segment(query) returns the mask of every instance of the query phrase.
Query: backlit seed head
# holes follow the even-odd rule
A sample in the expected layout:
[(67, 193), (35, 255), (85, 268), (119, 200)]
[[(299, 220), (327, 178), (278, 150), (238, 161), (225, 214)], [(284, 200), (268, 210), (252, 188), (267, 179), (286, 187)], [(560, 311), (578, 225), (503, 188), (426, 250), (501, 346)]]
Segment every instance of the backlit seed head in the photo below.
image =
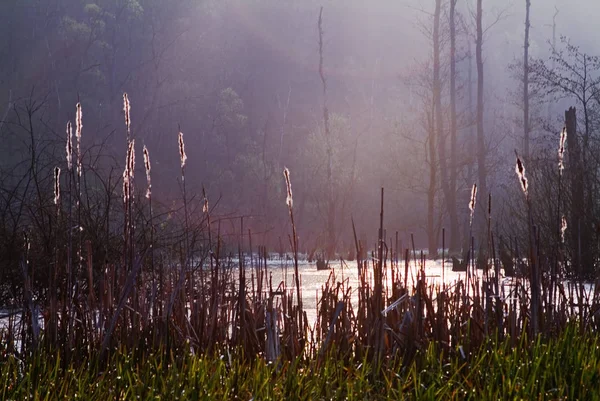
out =
[(470, 225), (472, 225), (476, 204), (477, 196), (477, 184), (473, 184), (471, 196), (471, 199), (469, 203), (470, 217)]
[(76, 108), (76, 132), (77, 154), (77, 170), (79, 177), (82, 173), (82, 156), (81, 149), (82, 127), (82, 108), (81, 103), (77, 103)]
[(525, 174), (525, 168), (523, 163), (521, 160), (517, 154), (515, 170), (518, 176), (521, 187), (527, 198), (528, 195), (528, 181)]
[(185, 151), (185, 146), (183, 138), (183, 133), (179, 132), (178, 138), (181, 166), (182, 170), (185, 166), (185, 165), (187, 158)]
[(129, 140), (130, 132), (130, 122), (131, 124), (130, 117), (130, 104), (127, 93), (124, 93), (123, 96), (124, 107), (123, 107), (125, 118), (125, 122), (127, 130), (127, 135)]
[(289, 170), (286, 166), (284, 169), (284, 175), (286, 183), (287, 193), (286, 203), (290, 209), (293, 207), (293, 197), (290, 178), (290, 174)]
[(71, 122), (70, 120), (67, 124), (66, 132), (67, 136), (66, 147), (66, 155), (67, 165), (68, 171), (72, 171), (73, 153), (72, 137), (73, 135)]
[(148, 150), (146, 146), (144, 144), (143, 151), (143, 156), (146, 175), (147, 181), (147, 187), (146, 198), (150, 199), (151, 195), (152, 186), (151, 181), (151, 169), (150, 158)]
[(567, 136), (567, 131), (565, 126), (561, 132), (560, 138), (558, 155), (559, 163), (558, 162), (559, 168), (559, 173), (561, 176), (564, 169), (564, 157), (565, 147)]
[(60, 202), (60, 176), (61, 170), (59, 167), (55, 167), (54, 172), (54, 204), (58, 206)]

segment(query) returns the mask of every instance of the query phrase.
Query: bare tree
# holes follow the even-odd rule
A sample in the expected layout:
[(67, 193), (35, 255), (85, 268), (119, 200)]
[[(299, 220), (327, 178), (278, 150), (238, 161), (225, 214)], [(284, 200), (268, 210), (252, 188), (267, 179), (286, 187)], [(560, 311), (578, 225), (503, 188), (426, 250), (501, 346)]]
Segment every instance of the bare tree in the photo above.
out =
[(450, 38), (450, 126), (450, 163), (449, 170), (450, 174), (449, 187), (449, 192), (451, 198), (447, 199), (450, 216), (450, 251), (457, 251), (460, 247), (458, 215), (456, 194), (457, 186), (458, 163), (457, 144), (457, 121), (456, 100), (457, 94), (456, 81), (456, 5), (458, 0), (450, 0), (449, 18)]
[(524, 140), (523, 147), (524, 145), (524, 157), (526, 165), (529, 165), (530, 155), (530, 138), (529, 115), (529, 42), (530, 20), (530, 12), (531, 0), (525, 0), (526, 4), (525, 36), (524, 43), (523, 74), (523, 118)]
[[(482, 50), (483, 48), (483, 26), (482, 21), (483, 15), (482, 0), (477, 0), (476, 21), (476, 60), (478, 81), (477, 82), (477, 112), (476, 116), (477, 128), (477, 160), (478, 170), (479, 192), (485, 198), (488, 193), (487, 182), (486, 151), (484, 129), (484, 70)], [(479, 223), (483, 223), (484, 219), (480, 218)]]
[(323, 65), (323, 30), (322, 26), (323, 18), (323, 7), (321, 7), (318, 21), (319, 43), (319, 74), (321, 79), (323, 90), (323, 116), (327, 155), (327, 242), (327, 254), (328, 258), (332, 257), (335, 250), (335, 206), (333, 198), (332, 167), (332, 150), (331, 137), (329, 123), (329, 114), (327, 102), (327, 82), (324, 74)]

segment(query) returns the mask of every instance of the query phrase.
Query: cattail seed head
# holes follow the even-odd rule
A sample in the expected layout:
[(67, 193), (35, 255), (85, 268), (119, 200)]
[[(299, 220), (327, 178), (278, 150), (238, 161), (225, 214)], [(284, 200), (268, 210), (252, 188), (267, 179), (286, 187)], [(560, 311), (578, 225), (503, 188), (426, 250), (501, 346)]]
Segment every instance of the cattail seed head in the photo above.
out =
[(178, 138), (181, 166), (182, 170), (185, 166), (185, 165), (187, 158), (185, 151), (185, 146), (183, 138), (183, 133), (179, 132)]
[(152, 186), (151, 181), (151, 169), (150, 158), (148, 150), (146, 146), (144, 144), (143, 151), (143, 156), (145, 169), (146, 173), (147, 183), (148, 188), (147, 186), (146, 198), (150, 199), (151, 195)]
[(127, 169), (130, 177), (132, 178), (134, 177), (135, 163), (135, 140), (132, 140), (129, 142), (127, 156), (126, 160), (127, 164)]
[(564, 157), (565, 147), (567, 136), (567, 131), (565, 126), (561, 132), (558, 155), (559, 163), (558, 162), (559, 170), (559, 175), (562, 175), (562, 173), (564, 169)]
[(127, 171), (125, 171), (123, 175), (123, 200), (125, 205), (127, 205), (128, 201), (130, 198), (130, 192), (129, 177)]
[(77, 103), (76, 108), (76, 131), (77, 153), (77, 167), (78, 175), (81, 176), (82, 170), (82, 159), (81, 148), (82, 126), (82, 108), (81, 103)]
[(132, 181), (134, 177), (135, 159), (134, 145), (135, 141), (133, 140), (128, 143), (125, 167), (123, 173), (123, 198), (125, 205), (131, 198), (131, 187)]
[(70, 120), (67, 124), (66, 132), (67, 136), (66, 147), (66, 155), (67, 165), (68, 171), (72, 171), (73, 152), (72, 139), (73, 134), (72, 131), (72, 127), (71, 122)]
[(525, 168), (523, 163), (517, 154), (516, 161), (516, 165), (515, 170), (518, 176), (521, 187), (526, 197), (528, 197), (528, 181), (525, 174)]
[(55, 167), (54, 172), (54, 204), (58, 206), (60, 202), (60, 176), (61, 170), (59, 167)]
[(285, 167), (284, 170), (284, 175), (286, 183), (287, 194), (286, 203), (290, 209), (290, 211), (293, 206), (293, 198), (291, 185), (289, 168)]
[(125, 118), (125, 122), (127, 130), (127, 138), (129, 142), (130, 132), (130, 122), (131, 124), (130, 117), (130, 103), (128, 98), (128, 94), (125, 92), (123, 95), (124, 109), (123, 107)]
[(202, 190), (203, 196), (203, 213), (207, 214), (209, 211), (209, 206), (207, 198), (206, 193), (204, 186), (203, 186)]
[(561, 223), (561, 239), (564, 244), (565, 239), (565, 235), (567, 227), (567, 221), (564, 215), (563, 215)]
[(477, 196), (477, 184), (473, 184), (471, 195), (471, 199), (469, 203), (470, 217), (470, 225), (472, 225), (476, 204)]

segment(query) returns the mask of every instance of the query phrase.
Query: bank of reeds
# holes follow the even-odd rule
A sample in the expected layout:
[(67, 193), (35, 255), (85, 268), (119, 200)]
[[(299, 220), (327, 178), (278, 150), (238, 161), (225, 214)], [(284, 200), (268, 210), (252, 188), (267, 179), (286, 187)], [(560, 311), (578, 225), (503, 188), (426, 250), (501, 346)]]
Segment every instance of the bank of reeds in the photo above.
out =
[[(365, 245), (356, 241), (358, 289), (332, 271), (318, 295), (317, 322), (309, 322), (303, 309), (290, 177), (286, 169), (287, 203), (293, 228), (290, 245), (294, 255), (294, 287), (274, 280), (267, 265), (268, 249), (251, 243), (252, 233), (245, 234), (242, 219), (236, 260), (227, 253), (219, 222), (212, 219), (205, 191), (200, 202), (188, 199), (185, 183), (185, 152), (182, 133), (172, 136), (179, 146), (183, 198), (178, 228), (158, 235), (158, 226), (169, 225), (151, 205), (149, 152), (144, 150), (148, 203), (134, 193), (134, 139), (130, 137), (129, 99), (125, 96), (128, 152), (123, 175), (122, 212), (106, 204), (105, 225), (94, 226), (85, 214), (85, 174), (81, 154), (81, 105), (77, 109), (77, 177), (72, 168), (72, 145), (67, 142), (67, 196), (61, 196), (60, 182), (47, 196), (56, 200), (49, 214), (57, 232), (51, 249), (37, 249), (35, 239), (22, 242), (23, 291), (17, 299), (23, 307), (7, 315), (2, 337), (5, 388), (15, 393), (60, 374), (98, 360), (97, 373), (106, 378), (107, 387), (136, 392), (140, 382), (151, 387), (150, 376), (157, 391), (192, 391), (189, 383), (206, 374), (208, 392), (226, 391), (215, 387), (242, 360), (251, 361), (251, 376), (262, 377), (271, 394), (290, 394), (287, 380), (273, 386), (272, 377), (292, 370), (299, 375), (290, 385), (298, 390), (313, 383), (306, 375), (316, 370), (345, 378), (346, 384), (339, 383), (340, 389), (353, 385), (352, 375), (366, 375), (382, 366), (394, 368), (381, 376), (390, 391), (405, 391), (408, 385), (415, 394), (442, 386), (443, 379), (456, 386), (451, 396), (468, 395), (474, 382), (488, 378), (481, 370), (485, 363), (496, 363), (484, 351), (495, 339), (496, 357), (513, 355), (520, 361), (519, 350), (542, 349), (541, 339), (558, 338), (560, 348), (571, 334), (593, 342), (597, 339), (586, 335), (598, 327), (600, 304), (597, 291), (587, 291), (582, 283), (568, 284), (549, 275), (556, 261), (534, 253), (536, 237), (532, 234), (527, 268), (536, 268), (506, 286), (492, 245), (484, 278), (468, 275), (469, 280), (433, 285), (427, 280), (425, 259), (406, 249), (392, 252), (384, 237), (383, 189), (381, 193), (380, 228), (376, 254), (366, 257)], [(165, 370), (170, 361), (173, 357), (190, 377), (171, 389), (172, 371), (159, 378), (151, 372)], [(113, 369), (127, 369), (129, 351), (140, 361), (152, 361), (139, 371), (120, 374)], [(231, 388), (246, 395), (259, 390), (242, 387), (249, 384), (241, 370), (226, 379), (239, 378)], [(439, 377), (418, 370), (419, 354), (430, 364), (438, 363)], [(72, 394), (94, 377), (81, 374), (82, 384), (63, 382), (65, 394)], [(43, 355), (50, 350), (60, 355), (55, 367), (46, 365)], [(410, 370), (417, 384), (407, 385), (406, 376), (393, 377), (392, 371)], [(495, 373), (491, 374), (501, 390), (508, 385)], [(63, 213), (59, 199), (67, 199), (68, 214)], [(72, 215), (71, 203), (77, 204), (77, 223)], [(38, 310), (43, 320), (43, 329), (37, 327)], [(250, 265), (241, 249), (249, 250)], [(56, 172), (53, 180), (59, 183), (60, 169)], [(523, 262), (511, 255), (516, 265)], [(191, 355), (206, 355), (192, 360)], [(110, 190), (105, 200), (110, 204)]]

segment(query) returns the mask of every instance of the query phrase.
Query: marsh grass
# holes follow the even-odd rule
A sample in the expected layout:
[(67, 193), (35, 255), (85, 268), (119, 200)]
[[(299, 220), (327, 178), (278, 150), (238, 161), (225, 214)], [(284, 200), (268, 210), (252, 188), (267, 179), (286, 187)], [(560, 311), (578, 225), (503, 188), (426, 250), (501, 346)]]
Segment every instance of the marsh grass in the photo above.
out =
[(488, 339), (480, 350), (472, 354), (468, 363), (457, 353), (448, 355), (440, 351), (433, 343), (417, 353), (413, 361), (406, 366), (399, 357), (378, 362), (378, 367), (366, 358), (356, 360), (339, 358), (333, 347), (322, 360), (295, 359), (278, 363), (269, 363), (262, 359), (247, 360), (239, 349), (198, 355), (182, 350), (175, 354), (167, 355), (159, 349), (154, 353), (120, 351), (114, 354), (106, 365), (93, 359), (86, 365), (69, 364), (63, 369), (60, 356), (37, 353), (24, 362), (10, 356), (0, 366), (1, 399), (23, 399), (42, 400), (75, 399), (98, 400), (114, 399), (177, 400), (191, 399), (290, 400), (339, 400), (429, 399), (464, 400), (533, 399), (598, 399), (596, 384), (600, 378), (600, 343), (597, 335), (581, 334), (576, 325), (569, 325), (558, 338), (548, 340), (538, 337), (531, 341), (525, 336), (520, 339), (518, 347), (514, 347), (511, 340), (500, 341)]
[[(527, 398), (526, 394), (546, 394), (551, 398), (577, 398), (598, 372), (598, 340), (594, 333), (600, 326), (598, 292), (585, 292), (582, 282), (568, 286), (546, 274), (557, 260), (540, 257), (535, 237), (529, 237), (528, 273), (509, 287), (502, 285), (493, 244), (486, 269), (492, 264), (496, 273), (438, 285), (427, 282), (425, 257), (405, 248), (403, 260), (384, 236), (382, 188), (377, 250), (368, 258), (363, 244), (355, 239), (359, 285), (354, 289), (347, 278), (332, 272), (317, 295), (317, 322), (308, 322), (302, 300), (290, 175), (285, 170), (286, 202), (292, 224), (291, 248), (294, 253), (294, 287), (274, 280), (267, 266), (267, 249), (259, 244), (253, 249), (251, 231), (248, 235), (250, 266), (245, 263), (243, 219), (238, 239), (238, 259), (232, 259), (231, 244), (221, 233), (221, 218), (208, 205), (206, 190), (199, 201), (186, 193), (185, 169), (187, 158), (181, 131), (177, 137), (181, 175), (182, 200), (177, 209), (155, 210), (153, 202), (135, 202), (134, 172), (135, 146), (130, 138), (123, 176), (123, 194), (118, 193), (119, 182), (101, 181), (106, 192), (98, 203), (102, 224), (95, 225), (87, 205), (93, 192), (85, 183), (89, 173), (83, 166), (81, 138), (81, 106), (77, 104), (77, 173), (73, 172), (70, 125), (67, 129), (67, 194), (61, 204), (53, 204), (57, 186), (48, 186), (48, 216), (55, 225), (52, 246), (45, 246), (34, 233), (20, 246), (24, 291), (14, 300), (22, 306), (21, 319), (12, 320), (0, 333), (3, 339), (0, 366), (6, 399), (29, 395), (40, 400), (47, 394), (71, 398), (85, 393), (89, 399), (124, 398), (233, 398), (351, 399), (402, 398), (493, 398), (507, 394)], [(516, 171), (523, 186), (524, 167), (518, 159)], [(43, 329), (37, 327), (36, 311), (42, 309)], [(472, 189), (470, 211), (475, 210), (476, 186)], [(149, 191), (149, 151), (144, 152)], [(112, 200), (123, 200), (121, 208), (110, 207)], [(67, 202), (68, 212), (64, 219), (60, 207)], [(72, 203), (77, 204), (77, 223), (72, 214)], [(596, 367), (593, 374), (577, 366)], [(571, 361), (573, 369), (560, 364), (561, 360)], [(47, 171), (50, 183), (55, 170)]]

